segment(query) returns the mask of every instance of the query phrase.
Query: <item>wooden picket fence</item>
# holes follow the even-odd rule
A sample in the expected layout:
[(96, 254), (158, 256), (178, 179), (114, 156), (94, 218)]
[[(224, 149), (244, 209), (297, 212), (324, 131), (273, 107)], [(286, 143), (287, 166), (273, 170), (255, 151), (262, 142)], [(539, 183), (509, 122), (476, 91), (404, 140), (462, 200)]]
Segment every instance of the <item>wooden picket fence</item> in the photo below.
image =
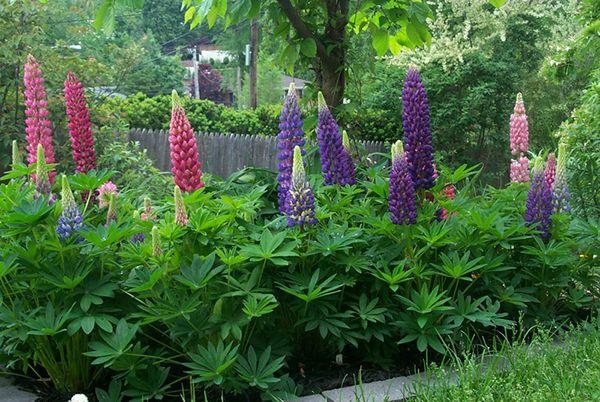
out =
[[(277, 137), (268, 136), (214, 133), (196, 133), (202, 170), (221, 177), (226, 177), (236, 171), (245, 167), (259, 167), (277, 171)], [(142, 149), (146, 149), (149, 157), (153, 160), (156, 167), (162, 171), (170, 171), (171, 167), (168, 137), (168, 132), (163, 130), (143, 129), (131, 129), (128, 134), (128, 140), (138, 142)], [(356, 141), (354, 145), (363, 158), (373, 153), (386, 152), (383, 142), (371, 141)]]

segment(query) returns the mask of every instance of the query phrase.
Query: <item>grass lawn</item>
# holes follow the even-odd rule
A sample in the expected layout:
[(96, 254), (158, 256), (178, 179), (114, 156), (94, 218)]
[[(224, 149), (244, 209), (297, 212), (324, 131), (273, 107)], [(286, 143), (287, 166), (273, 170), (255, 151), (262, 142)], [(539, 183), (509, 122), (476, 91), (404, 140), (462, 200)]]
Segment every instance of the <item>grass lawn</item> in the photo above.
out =
[[(491, 358), (474, 357), (455, 359), (454, 369), (458, 372), (456, 385), (449, 382), (442, 386), (428, 386), (421, 384), (417, 386), (418, 395), (412, 401), (550, 401), (600, 401), (600, 319), (559, 335), (558, 340), (546, 333), (537, 334), (527, 347), (522, 344), (515, 344), (505, 347)], [(435, 375), (437, 370), (433, 368), (430, 373)]]

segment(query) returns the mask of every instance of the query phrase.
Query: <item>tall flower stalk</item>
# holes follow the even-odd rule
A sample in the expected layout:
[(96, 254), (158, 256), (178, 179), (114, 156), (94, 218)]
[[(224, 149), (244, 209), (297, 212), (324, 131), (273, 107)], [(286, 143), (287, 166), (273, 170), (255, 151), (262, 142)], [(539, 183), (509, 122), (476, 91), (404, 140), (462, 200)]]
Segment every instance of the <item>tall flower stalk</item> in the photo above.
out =
[(525, 221), (528, 225), (533, 226), (541, 233), (541, 237), (545, 239), (550, 238), (550, 233), (551, 217), (553, 208), (552, 201), (552, 191), (544, 177), (544, 164), (543, 159), (537, 158), (535, 162), (533, 173), (533, 178), (526, 202)]
[(36, 192), (36, 196), (51, 196), (51, 202), (53, 202), (54, 198), (52, 194), (51, 184), (49, 178), (44, 151), (42, 144), (37, 144), (36, 163), (36, 171), (35, 178)]
[(391, 220), (394, 224), (403, 225), (408, 225), (416, 223), (417, 217), (417, 213), (414, 184), (409, 170), (407, 158), (402, 143), (399, 139), (392, 147), (391, 153), (392, 155), (392, 167), (390, 175), (389, 190), (389, 208), (391, 215)]
[(61, 193), (62, 205), (62, 212), (58, 219), (56, 231), (62, 241), (69, 238), (74, 234), (83, 228), (83, 217), (75, 201), (66, 176), (62, 175), (62, 189)]
[(176, 91), (172, 91), (172, 109), (169, 134), (170, 154), (175, 184), (184, 192), (192, 192), (205, 186), (201, 179), (202, 174), (196, 139), (192, 128), (185, 113), (180, 99)]
[(318, 92), (318, 122), (316, 131), (322, 170), (325, 185), (331, 185), (335, 184), (342, 185), (353, 184), (356, 182), (355, 175), (355, 168), (351, 156), (343, 144), (343, 140), (340, 132), (339, 127), (327, 105), (321, 92)]
[(559, 144), (555, 178), (553, 192), (553, 212), (558, 213), (567, 213), (571, 211), (570, 201), (571, 197), (567, 181), (567, 147), (566, 142), (562, 141)]
[[(52, 141), (52, 132), (51, 123), (48, 117), (49, 113), (46, 92), (40, 66), (32, 55), (28, 55), (26, 63), (24, 67), (24, 81), (25, 111), (26, 139), (28, 143), (27, 149), (28, 153), (28, 162), (30, 165), (37, 162), (37, 149), (39, 144), (43, 147), (46, 163), (52, 164), (56, 161)], [(52, 170), (48, 174), (48, 178), (51, 184), (55, 181), (56, 172)]]
[(152, 230), (151, 231), (151, 235), (152, 255), (155, 257), (159, 257), (163, 252), (161, 244), (161, 240), (158, 228), (157, 226), (153, 226)]
[(279, 120), (278, 149), (278, 153), (277, 157), (279, 161), (278, 166), (278, 202), (280, 213), (286, 213), (287, 198), (290, 191), (294, 149), (296, 146), (300, 147), (303, 156), (305, 152), (302, 148), (305, 143), (304, 132), (302, 128), (302, 122), (300, 109), (297, 97), (295, 84), (292, 82), (289, 87), (284, 103), (281, 110)]
[(544, 175), (544, 179), (549, 188), (552, 189), (554, 188), (555, 179), (556, 171), (556, 158), (554, 153), (549, 153), (547, 157), (546, 166)]
[(528, 125), (528, 119), (525, 110), (522, 94), (518, 92), (514, 108), (514, 112), (510, 117), (510, 147), (513, 158), (510, 165), (510, 178), (512, 182), (529, 182), (530, 178), (529, 169), (529, 161), (525, 155), (528, 151), (529, 134)]
[(402, 93), (403, 111), (404, 145), (405, 153), (409, 171), (413, 181), (415, 190), (425, 190), (434, 186), (435, 182), (434, 175), (432, 138), (430, 130), (430, 122), (429, 109), (426, 91), (422, 83), (419, 72), (412, 68), (408, 70)]
[(87, 102), (85, 98), (84, 87), (73, 73), (69, 72), (64, 83), (64, 91), (69, 132), (72, 149), (73, 158), (76, 165), (76, 171), (79, 173), (86, 173), (96, 168), (96, 156), (94, 148), (94, 141), (91, 127), (90, 116)]
[(180, 226), (184, 226), (184, 227), (188, 225), (188, 218), (183, 197), (180, 189), (176, 184), (174, 187), (174, 194), (175, 216), (175, 223)]
[(314, 210), (314, 196), (308, 182), (307, 182), (301, 150), (299, 146), (295, 146), (294, 150), (291, 183), (288, 196), (286, 199), (287, 206), (286, 206), (288, 226), (301, 226), (313, 224), (317, 222)]

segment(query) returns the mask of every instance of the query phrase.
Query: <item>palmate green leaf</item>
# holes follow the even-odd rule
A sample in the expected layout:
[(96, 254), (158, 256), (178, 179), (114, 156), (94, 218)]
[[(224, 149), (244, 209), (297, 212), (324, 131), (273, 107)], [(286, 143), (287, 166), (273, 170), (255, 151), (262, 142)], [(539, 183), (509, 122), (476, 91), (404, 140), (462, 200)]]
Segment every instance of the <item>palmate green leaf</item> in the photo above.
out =
[(216, 346), (212, 343), (208, 343), (207, 347), (199, 346), (197, 353), (189, 353), (188, 355), (193, 361), (183, 364), (190, 369), (186, 372), (194, 377), (193, 382), (207, 382), (218, 386), (224, 382), (224, 376), (234, 363), (238, 357), (237, 353), (238, 347), (230, 343), (226, 347), (221, 340)]
[(122, 402), (122, 396), (121, 391), (122, 385), (120, 379), (113, 378), (109, 386), (108, 391), (99, 388), (95, 388), (95, 392), (98, 402)]
[(399, 344), (415, 342), (419, 351), (423, 352), (429, 347), (442, 354), (446, 353), (441, 338), (446, 335), (451, 335), (454, 327), (445, 322), (437, 320), (426, 320), (420, 319), (421, 316), (413, 314), (402, 313), (400, 319), (396, 324), (402, 331), (406, 335), (397, 342)]
[(141, 266), (136, 267), (130, 271), (128, 278), (124, 283), (124, 286), (128, 288), (130, 292), (137, 293), (148, 291), (154, 287), (158, 282), (168, 271), (168, 267), (164, 265), (151, 269)]
[(138, 324), (129, 325), (126, 320), (122, 318), (117, 323), (114, 333), (99, 333), (103, 341), (94, 341), (89, 344), (91, 351), (85, 352), (85, 356), (96, 357), (91, 363), (97, 365), (103, 364), (105, 368), (108, 367), (132, 348), (132, 341), (139, 328)]
[(286, 236), (286, 232), (281, 232), (274, 235), (267, 228), (262, 232), (259, 245), (253, 244), (243, 245), (240, 249), (240, 253), (252, 261), (270, 261), (273, 265), (284, 266), (289, 265), (289, 261), (287, 261), (286, 257), (294, 257), (298, 255), (296, 252), (292, 251), (297, 245), (298, 241), (292, 241), (282, 244)]
[(264, 390), (268, 389), (270, 385), (279, 382), (279, 379), (273, 375), (284, 366), (285, 355), (275, 359), (271, 359), (271, 348), (269, 345), (262, 353), (259, 358), (251, 345), (246, 356), (240, 356), (236, 364), (235, 368), (240, 377), (252, 387), (256, 387)]
[(83, 314), (79, 314), (75, 316), (68, 326), (68, 334), (71, 336), (81, 329), (84, 333), (89, 335), (94, 329), (97, 326), (107, 333), (112, 333), (113, 329), (113, 324), (116, 324), (117, 319), (109, 314), (93, 312), (95, 313)]
[(42, 314), (38, 316), (37, 312), (43, 311), (39, 308), (24, 324), (31, 329), (28, 333), (29, 335), (44, 336), (53, 336), (65, 331), (64, 325), (70, 316), (73, 306), (56, 314), (52, 303), (48, 303)]
[(73, 191), (93, 191), (97, 189), (104, 183), (112, 177), (114, 173), (110, 171), (104, 169), (99, 171), (93, 170), (86, 173), (77, 173), (76, 175), (70, 176), (68, 178), (69, 183)]
[(279, 305), (274, 295), (270, 294), (254, 294), (249, 296), (244, 300), (242, 309), (245, 314), (249, 317), (253, 318), (257, 318), (268, 314), (272, 312)]
[(10, 275), (11, 273), (15, 271), (17, 267), (16, 266), (15, 261), (17, 257), (16, 255), (12, 254), (6, 254), (8, 255), (3, 255), (0, 259), (0, 280), (6, 276)]
[(461, 256), (455, 251), (454, 251), (449, 254), (441, 253), (439, 258), (442, 260), (442, 264), (432, 264), (440, 275), (451, 278), (455, 280), (472, 281), (473, 279), (467, 275), (480, 269), (486, 265), (478, 262), (483, 261), (483, 257), (478, 257), (470, 260), (470, 251), (468, 251)]
[(127, 377), (127, 388), (122, 394), (126, 396), (131, 397), (130, 402), (142, 402), (150, 400), (162, 400), (170, 385), (165, 385), (165, 384), (170, 368), (165, 368), (155, 365), (151, 365), (143, 370), (137, 370), (130, 373)]
[(89, 276), (83, 281), (83, 285), (78, 288), (77, 292), (79, 295), (81, 311), (87, 312), (92, 304), (95, 305), (101, 305), (104, 298), (114, 298), (114, 291), (118, 289), (118, 285), (112, 281), (112, 276), (107, 274), (102, 277)]
[(180, 269), (182, 274), (174, 277), (174, 279), (186, 286), (194, 290), (197, 290), (203, 288), (208, 285), (212, 278), (221, 273), (226, 268), (221, 265), (213, 268), (215, 260), (215, 254), (214, 252), (205, 257), (201, 257), (195, 254), (192, 261), (191, 265), (182, 265)]
[(202, 295), (199, 293), (189, 296), (185, 293), (166, 290), (164, 294), (159, 297), (145, 299), (140, 308), (142, 312), (131, 314), (135, 318), (142, 318), (142, 324), (147, 324), (158, 321), (166, 322), (170, 322), (182, 316), (185, 320), (190, 320), (192, 314), (197, 311), (199, 306), (203, 304), (201, 299)]
[(446, 291), (439, 292), (439, 286), (435, 286), (430, 292), (428, 285), (424, 283), (421, 288), (420, 291), (412, 290), (410, 299), (400, 295), (396, 295), (403, 303), (408, 306), (408, 310), (422, 314), (426, 314), (434, 312), (441, 312), (453, 309), (445, 303), (452, 299), (445, 297)]
[(489, 296), (484, 296), (474, 300), (469, 295), (465, 295), (463, 292), (459, 292), (456, 298), (452, 303), (454, 308), (449, 315), (449, 319), (458, 327), (463, 324), (465, 320), (469, 322), (479, 323), (485, 326), (501, 326), (507, 328), (512, 326), (513, 322), (502, 318), (507, 316), (507, 313), (498, 313), (500, 306), (499, 302), (492, 303)]
[(300, 321), (299, 324), (306, 322), (305, 331), (311, 331), (317, 329), (323, 340), (329, 335), (339, 338), (342, 337), (345, 331), (351, 328), (347, 322), (352, 318), (352, 314), (348, 312), (333, 313), (329, 312), (325, 315), (321, 310), (321, 314), (316, 315), (312, 315)]
[(23, 202), (15, 206), (11, 212), (3, 216), (3, 225), (7, 227), (2, 231), (2, 235), (9, 237), (15, 236), (19, 234), (30, 232), (37, 224), (48, 217), (48, 216), (53, 210), (56, 204), (54, 203), (50, 203), (48, 197), (44, 196), (36, 199), (28, 200), (23, 200)]
[(387, 309), (383, 307), (377, 307), (379, 300), (377, 297), (369, 301), (367, 295), (363, 292), (359, 298), (358, 303), (351, 305), (351, 308), (355, 313), (361, 321), (361, 325), (363, 330), (367, 328), (369, 323), (385, 323), (385, 314)]
[(376, 266), (370, 270), (371, 275), (386, 283), (393, 292), (396, 292), (399, 288), (401, 283), (408, 281), (413, 278), (414, 268), (408, 268), (408, 260), (404, 260), (394, 265), (393, 269), (390, 269), (390, 265), (384, 261), (382, 259)]
[(335, 226), (330, 226), (327, 231), (322, 231), (317, 234), (315, 240), (310, 243), (311, 246), (305, 255), (319, 254), (324, 256), (328, 256), (340, 252), (346, 252), (352, 249), (354, 245), (365, 243), (361, 236), (363, 232), (360, 228), (355, 228), (348, 229), (348, 224), (346, 221), (343, 225)]
[(307, 277), (300, 277), (292, 276), (291, 279), (292, 283), (289, 287), (282, 284), (278, 285), (283, 291), (298, 298), (308, 304), (309, 303), (315, 300), (332, 295), (341, 291), (343, 284), (332, 283), (336, 277), (336, 273), (319, 282), (320, 278), (320, 270), (316, 269), (308, 281), (306, 281)]

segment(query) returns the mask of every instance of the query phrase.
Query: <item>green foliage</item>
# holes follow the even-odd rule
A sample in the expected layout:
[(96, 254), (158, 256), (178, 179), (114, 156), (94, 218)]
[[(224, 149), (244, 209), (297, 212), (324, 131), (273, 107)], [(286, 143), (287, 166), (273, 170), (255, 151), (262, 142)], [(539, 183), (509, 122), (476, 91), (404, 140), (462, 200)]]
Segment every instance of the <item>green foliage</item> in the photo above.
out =
[[(387, 167), (382, 164), (359, 170), (359, 184), (336, 191), (322, 185), (319, 175), (310, 177), (316, 199), (318, 224), (300, 229), (285, 227), (285, 219), (277, 214), (275, 178), (255, 170), (241, 171), (225, 181), (208, 180), (205, 188), (184, 197), (190, 225), (183, 227), (174, 224), (171, 191), (153, 193), (153, 216), (141, 219), (141, 194), (121, 181), (116, 221), (106, 226), (106, 211), (80, 197), (108, 180), (125, 180), (126, 175), (106, 171), (69, 177), (87, 227), (63, 243), (54, 231), (62, 205), (34, 197), (28, 169), (17, 167), (0, 187), (0, 322), (2, 329), (0, 347), (10, 370), (26, 372), (31, 368), (66, 392), (81, 392), (95, 387), (99, 400), (159, 399), (180, 391), (178, 383), (186, 377), (207, 393), (216, 388), (225, 396), (242, 393), (252, 398), (273, 398), (300, 390), (290, 378), (298, 375), (294, 360), (313, 366), (341, 355), (351, 364), (397, 360), (410, 349), (415, 353), (446, 354), (448, 345), (459, 347), (468, 339), (493, 337), (498, 331), (513, 327), (520, 317), (525, 328), (540, 322), (568, 322), (588, 313), (599, 297), (597, 260), (589, 254), (598, 244), (598, 225), (555, 215), (551, 241), (544, 242), (522, 222), (526, 185), (516, 185), (503, 189), (486, 189), (480, 196), (470, 193), (474, 170), (463, 167), (453, 171), (440, 167), (440, 179), (432, 191), (433, 199), (420, 198), (419, 223), (409, 227), (392, 225), (387, 210)], [(458, 187), (456, 200), (446, 200), (439, 194), (447, 182)], [(154, 252), (150, 233), (155, 225), (161, 252)], [(436, 221), (437, 212), (442, 205), (448, 210), (449, 220)], [(151, 186), (137, 184), (146, 196)], [(116, 147), (108, 151), (112, 156), (124, 152)]]

